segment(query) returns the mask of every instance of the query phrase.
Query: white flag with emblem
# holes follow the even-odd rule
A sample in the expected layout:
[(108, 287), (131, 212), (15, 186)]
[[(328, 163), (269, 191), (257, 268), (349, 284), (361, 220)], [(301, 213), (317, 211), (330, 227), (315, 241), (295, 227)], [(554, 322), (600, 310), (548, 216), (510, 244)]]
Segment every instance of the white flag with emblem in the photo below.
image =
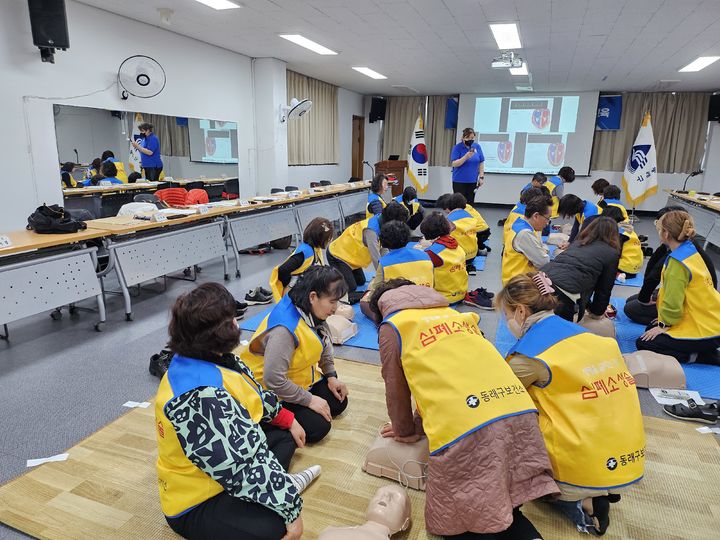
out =
[[(141, 171), (141, 160), (139, 151), (130, 145), (129, 154), (129, 166), (132, 171), (140, 173)], [(133, 123), (131, 130), (131, 141), (137, 140), (140, 136), (140, 132), (138, 127), (143, 121), (143, 116), (139, 113), (135, 113)]]
[(652, 130), (650, 113), (646, 112), (637, 136), (630, 153), (622, 179), (622, 184), (627, 199), (633, 208), (657, 192), (657, 168), (656, 149)]
[(424, 127), (422, 116), (418, 115), (410, 141), (410, 146), (407, 158), (407, 174), (416, 189), (419, 193), (424, 193), (428, 187), (428, 156), (425, 142)]

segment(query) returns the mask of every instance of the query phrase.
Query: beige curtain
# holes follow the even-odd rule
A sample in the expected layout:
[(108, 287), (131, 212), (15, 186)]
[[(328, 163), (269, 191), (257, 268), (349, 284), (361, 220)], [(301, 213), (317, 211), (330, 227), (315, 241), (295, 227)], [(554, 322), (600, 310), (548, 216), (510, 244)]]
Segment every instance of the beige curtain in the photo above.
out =
[(629, 152), (633, 144), (645, 112), (650, 111), (657, 155), (658, 173), (688, 173), (699, 168), (705, 150), (707, 129), (707, 113), (709, 105), (710, 93), (678, 92), (674, 95), (670, 93), (623, 93), (621, 129), (617, 131), (596, 131), (592, 151), (591, 170), (624, 171)]
[(434, 166), (449, 166), (451, 150), (455, 143), (456, 129), (445, 129), (445, 119), (448, 99), (454, 96), (430, 96), (428, 99), (428, 118), (425, 125), (426, 141), (428, 146), (429, 156), (429, 165)]
[(154, 126), (153, 130), (160, 142), (162, 156), (169, 156), (190, 157), (189, 146), (189, 134), (187, 125), (177, 126), (176, 117), (144, 113), (142, 113), (144, 121), (149, 123)]
[(425, 116), (425, 96), (412, 96), (408, 97), (388, 97), (384, 125), (382, 160), (387, 160), (390, 155), (398, 154), (401, 160), (406, 159), (409, 149), (411, 134), (419, 113)]
[(338, 88), (333, 85), (287, 70), (287, 99), (289, 103), (292, 98), (303, 99), (309, 99), (314, 103), (310, 113), (287, 123), (288, 155), (288, 165), (311, 165), (334, 164), (338, 163)]

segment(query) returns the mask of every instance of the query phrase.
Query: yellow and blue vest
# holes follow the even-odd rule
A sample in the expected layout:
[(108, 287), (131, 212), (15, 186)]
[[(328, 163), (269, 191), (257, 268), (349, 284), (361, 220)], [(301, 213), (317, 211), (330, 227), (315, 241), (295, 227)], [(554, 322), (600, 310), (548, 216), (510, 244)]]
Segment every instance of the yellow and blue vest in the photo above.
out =
[(433, 287), (434, 282), (433, 263), (427, 254), (423, 251), (409, 247), (405, 247), (391, 251), (379, 259), (379, 266), (382, 267), (383, 275), (385, 281), (397, 278), (404, 278), (409, 280), (418, 285)]
[(548, 370), (549, 380), (544, 386), (532, 385), (529, 392), (539, 411), (539, 425), (545, 441), (556, 481), (573, 486), (600, 490), (622, 487), (639, 481), (644, 474), (645, 452), (645, 437), (640, 406), (634, 379), (628, 370), (616, 340), (595, 335), (575, 324), (553, 315), (533, 325), (508, 352), (508, 361), (517, 353), (538, 361)]
[(618, 269), (620, 272), (636, 274), (640, 272), (643, 266), (644, 256), (641, 243), (637, 234), (633, 231), (626, 231), (619, 227), (619, 234), (627, 238), (622, 244), (622, 250), (620, 259), (618, 265)]
[(363, 241), (363, 231), (368, 228), (373, 230), (379, 237), (380, 229), (380, 216), (374, 216), (355, 223), (346, 228), (338, 238), (329, 245), (328, 250), (332, 255), (346, 263), (351, 269), (366, 268), (372, 261), (370, 253)]
[(246, 350), (241, 353), (241, 359), (251, 370), (255, 378), (262, 386), (266, 387), (264, 380), (264, 356), (257, 353), (258, 343), (267, 331), (280, 326), (285, 327), (293, 336), (295, 343), (295, 349), (288, 368), (287, 378), (294, 383), (304, 389), (309, 389), (318, 379), (317, 365), (323, 350), (323, 342), (316, 332), (303, 319), (298, 309), (292, 302), (286, 294), (263, 321), (253, 335)]
[[(291, 257), (299, 253), (302, 253), (304, 260), (301, 266), (290, 274), (294, 276), (298, 276), (305, 272), (311, 265), (326, 265), (323, 254), (322, 248), (315, 248), (304, 242), (299, 244), (295, 250), (286, 261)], [(279, 266), (273, 268), (269, 281), (270, 288), (273, 294), (274, 301), (277, 302), (282, 298), (284, 288), (279, 278), (278, 272)]]
[(487, 230), (489, 227), (487, 223), (482, 216), (479, 211), (469, 204), (465, 205), (465, 211), (469, 213), (476, 221), (477, 231), (480, 232)]
[(417, 198), (416, 198), (409, 202), (409, 205), (405, 205), (402, 194), (395, 197), (394, 201), (407, 207), (409, 206), (411, 216), (417, 213), (420, 207), (420, 204)]
[(368, 195), (368, 202), (366, 208), (366, 218), (370, 218), (376, 215), (370, 212), (370, 204), (375, 201), (379, 200), (384, 208), (388, 205), (387, 204), (382, 197), (375, 193), (371, 191)]
[(620, 200), (616, 199), (603, 199), (607, 206), (613, 206), (618, 207), (621, 211), (625, 222), (628, 220), (628, 215), (627, 210), (621, 202)]
[(478, 250), (477, 234), (478, 230), (478, 224), (476, 219), (470, 213), (463, 209), (456, 209), (448, 214), (447, 219), (455, 224), (455, 229), (449, 234), (456, 239), (463, 251), (465, 251), (467, 260), (472, 260), (476, 257)]
[(380, 324), (388, 324), (395, 329), (400, 341), (402, 367), (423, 422), (423, 427), (428, 438), (431, 455), (437, 454), (479, 429), (504, 418), (537, 412), (527, 392), (492, 344), (483, 337), (477, 325), (479, 318), (476, 313), (460, 313), (449, 307), (423, 309), (406, 309), (390, 315)]
[(524, 216), (526, 205), (522, 203), (518, 202), (511, 210), (503, 226), (503, 244), (507, 239), (508, 235), (510, 234), (511, 228), (517, 219)]
[(686, 241), (669, 254), (665, 262), (661, 276), (661, 283), (658, 298), (658, 310), (661, 309), (665, 292), (665, 269), (671, 257), (682, 264), (690, 274), (690, 280), (685, 291), (682, 318), (680, 322), (668, 328), (667, 334), (676, 339), (704, 339), (720, 337), (720, 293), (714, 287), (712, 279), (706, 265), (692, 241)]
[(601, 214), (601, 208), (593, 202), (585, 200), (584, 202), (583, 210), (574, 217), (581, 227), (587, 218)]
[(544, 185), (548, 188), (552, 197), (551, 219), (557, 218), (559, 216), (558, 212), (559, 204), (559, 197), (553, 193), (557, 188), (563, 185), (563, 181), (562, 178), (556, 175), (548, 179)]
[(172, 424), (165, 414), (164, 409), (169, 401), (189, 391), (202, 387), (223, 388), (246, 409), (254, 422), (258, 423), (262, 419), (264, 408), (260, 388), (253, 380), (242, 372), (226, 369), (207, 361), (175, 355), (160, 383), (156, 397), (155, 408), (156, 431), (158, 444), (158, 458), (156, 463), (160, 500), (163, 513), (169, 517), (176, 517), (183, 514), (223, 491), (223, 487), (194, 464), (186, 457)]
[(115, 165), (117, 172), (116, 178), (120, 180), (123, 183), (128, 184), (128, 179), (127, 174), (125, 170), (124, 163), (121, 161), (111, 157), (106, 159), (105, 161), (110, 161)]
[(521, 231), (526, 229), (535, 234), (535, 230), (530, 224), (524, 216), (518, 216), (511, 227), (509, 232), (505, 240), (502, 258), (502, 283), (504, 285), (515, 276), (536, 270), (527, 257), (522, 253), (517, 251), (513, 246), (514, 237)]
[(425, 251), (431, 251), (443, 261), (442, 267), (434, 267), (434, 288), (447, 299), (450, 304), (461, 301), (464, 299), (468, 289), (468, 275), (465, 262), (466, 258), (465, 253), (459, 245), (456, 249), (451, 249), (442, 244), (435, 242)]

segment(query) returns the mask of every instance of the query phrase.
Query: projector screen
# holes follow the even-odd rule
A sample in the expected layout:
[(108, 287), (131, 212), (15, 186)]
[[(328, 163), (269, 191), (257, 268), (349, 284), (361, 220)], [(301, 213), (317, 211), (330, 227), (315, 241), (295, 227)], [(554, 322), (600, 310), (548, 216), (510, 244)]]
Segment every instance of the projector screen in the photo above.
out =
[(599, 92), (581, 92), (577, 93), (548, 93), (487, 95), (461, 94), (458, 124), (458, 136), (465, 127), (473, 127), (485, 158), (485, 171), (493, 173), (532, 174), (539, 171), (549, 174), (556, 174), (559, 168), (565, 165), (573, 167), (578, 175), (588, 175), (595, 125)]
[(188, 124), (190, 147), (190, 160), (198, 162), (236, 164), (238, 163), (237, 146), (237, 124), (234, 122), (189, 118)]

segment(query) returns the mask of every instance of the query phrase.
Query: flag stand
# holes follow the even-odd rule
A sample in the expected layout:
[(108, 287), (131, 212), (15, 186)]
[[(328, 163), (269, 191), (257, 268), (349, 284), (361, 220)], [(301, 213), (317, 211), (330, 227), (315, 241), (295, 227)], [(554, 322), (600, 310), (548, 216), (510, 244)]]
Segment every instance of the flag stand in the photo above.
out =
[(635, 214), (635, 208), (634, 205), (631, 211), (631, 215), (628, 218), (629, 221), (632, 225), (641, 221)]

